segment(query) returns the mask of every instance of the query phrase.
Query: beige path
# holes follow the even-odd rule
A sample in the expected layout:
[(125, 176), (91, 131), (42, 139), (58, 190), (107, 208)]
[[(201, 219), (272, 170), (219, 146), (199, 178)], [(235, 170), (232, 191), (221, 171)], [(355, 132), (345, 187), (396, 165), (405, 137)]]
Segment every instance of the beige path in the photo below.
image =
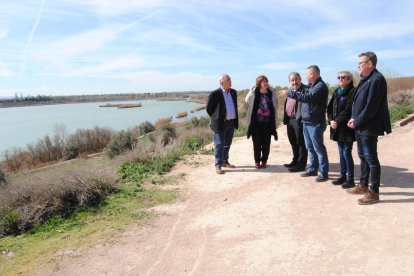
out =
[[(269, 168), (262, 170), (253, 169), (252, 142), (243, 137), (236, 139), (231, 149), (231, 161), (237, 165), (236, 169), (227, 170), (225, 175), (215, 175), (212, 156), (193, 156), (174, 169), (173, 174), (186, 173), (185, 179), (178, 185), (185, 197), (183, 201), (155, 209), (160, 215), (148, 225), (131, 229), (120, 237), (120, 243), (96, 246), (67, 266), (46, 274), (67, 275), (414, 275), (414, 123), (402, 128), (395, 128), (392, 134), (379, 140), (379, 154), (383, 168), (381, 194), (381, 202), (370, 206), (360, 206), (356, 204), (358, 196), (348, 195), (340, 188), (328, 182), (316, 183), (313, 178), (301, 178), (298, 173), (288, 173), (282, 164), (290, 161), (290, 149), (284, 127), (279, 128), (279, 142), (272, 141)], [(330, 179), (336, 177), (338, 169), (338, 156), (335, 143), (326, 140), (331, 166)], [(359, 161), (355, 153), (356, 171), (359, 175)]]

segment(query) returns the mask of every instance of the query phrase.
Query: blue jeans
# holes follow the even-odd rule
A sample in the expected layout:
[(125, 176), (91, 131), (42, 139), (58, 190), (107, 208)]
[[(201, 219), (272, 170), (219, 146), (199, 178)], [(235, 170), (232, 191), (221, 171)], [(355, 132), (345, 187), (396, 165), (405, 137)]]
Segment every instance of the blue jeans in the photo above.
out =
[(340, 160), (340, 172), (341, 178), (345, 178), (345, 176), (347, 180), (354, 180), (354, 163), (352, 155), (353, 142), (338, 142), (337, 141)]
[(218, 132), (214, 132), (215, 155), (215, 166), (217, 167), (221, 167), (223, 163), (228, 163), (230, 146), (231, 146), (234, 132), (234, 120), (230, 120), (225, 122), (223, 131)]
[(368, 186), (370, 173), (371, 175), (371, 184), (369, 188), (372, 192), (379, 193), (380, 179), (381, 171), (381, 167), (378, 159), (377, 148), (378, 136), (366, 136), (360, 135), (356, 133), (357, 146), (358, 152), (359, 157), (361, 161), (360, 170), (361, 168), (360, 177), (360, 183), (363, 185)]
[(323, 141), (323, 134), (326, 128), (326, 124), (317, 124), (307, 123), (303, 122), (303, 130), (306, 147), (308, 151), (309, 155), (309, 161), (310, 165), (308, 171), (311, 172), (315, 172), (319, 169), (320, 173), (325, 177), (328, 177), (329, 167), (329, 163), (326, 148)]

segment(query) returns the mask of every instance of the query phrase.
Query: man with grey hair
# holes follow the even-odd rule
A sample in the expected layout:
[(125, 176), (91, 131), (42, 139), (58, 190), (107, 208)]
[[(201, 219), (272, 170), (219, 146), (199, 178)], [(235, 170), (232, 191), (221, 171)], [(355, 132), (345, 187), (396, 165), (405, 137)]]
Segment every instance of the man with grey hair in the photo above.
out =
[[(303, 131), (303, 125), (301, 113), (301, 109), (302, 103), (290, 97), (287, 97), (284, 104), (284, 111), (283, 122), (286, 127), (287, 131), (288, 139), (292, 148), (293, 157), (291, 162), (283, 165), (288, 168), (290, 172), (297, 172), (304, 171), (306, 167), (308, 155), (304, 140)], [(301, 75), (297, 72), (291, 72), (288, 76), (288, 78), (290, 85), (289, 89), (280, 95), (285, 95), (289, 92), (307, 92), (308, 87), (301, 82)]]
[[(355, 133), (357, 144), (357, 149), (359, 157), (361, 161), (360, 168), (360, 184), (354, 188), (346, 191), (352, 194), (360, 194), (365, 196), (357, 200), (359, 204), (364, 205), (372, 204), (379, 201), (379, 191), (381, 171), (381, 167), (378, 158), (377, 148), (378, 136), (391, 133), (391, 126), (387, 98), (387, 84), (383, 75), (376, 69), (377, 57), (375, 53), (371, 52), (364, 52), (359, 55), (358, 67), (361, 78), (356, 90), (352, 107), (352, 113), (351, 118), (348, 123), (348, 127), (355, 129)], [(371, 175), (371, 185), (368, 184)]]
[(221, 174), (225, 174), (221, 167), (231, 168), (235, 168), (235, 166), (229, 163), (229, 152), (233, 137), (234, 129), (238, 129), (237, 91), (231, 88), (231, 79), (228, 74), (224, 74), (219, 77), (220, 87), (210, 93), (207, 103), (206, 110), (211, 119), (211, 123), (210, 126), (214, 133), (215, 155), (215, 163), (216, 173)]
[[(290, 91), (287, 96), (303, 103), (302, 104), (301, 112), (303, 123), (303, 131), (306, 147), (308, 151), (310, 165), (307, 171), (301, 174), (302, 177), (317, 176), (316, 182), (328, 181), (329, 165), (327, 151), (323, 139), (323, 134), (326, 129), (326, 111), (328, 99), (328, 88), (327, 86), (320, 76), (320, 68), (316, 65), (311, 65), (307, 67), (306, 73), (306, 77), (309, 84), (309, 90), (304, 92)], [(318, 176), (318, 168), (320, 173)]]

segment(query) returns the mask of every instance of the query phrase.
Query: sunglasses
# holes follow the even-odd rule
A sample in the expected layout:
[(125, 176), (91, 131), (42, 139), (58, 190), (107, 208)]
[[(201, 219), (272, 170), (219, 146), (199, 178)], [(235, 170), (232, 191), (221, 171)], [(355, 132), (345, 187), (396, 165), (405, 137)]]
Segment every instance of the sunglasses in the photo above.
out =
[(337, 78), (338, 80), (341, 79), (347, 79), (347, 76), (338, 76)]

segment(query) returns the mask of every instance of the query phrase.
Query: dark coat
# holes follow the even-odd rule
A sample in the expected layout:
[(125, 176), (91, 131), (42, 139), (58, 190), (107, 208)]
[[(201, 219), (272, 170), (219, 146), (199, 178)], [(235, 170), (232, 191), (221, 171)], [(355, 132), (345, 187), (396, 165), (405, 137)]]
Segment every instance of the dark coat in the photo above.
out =
[(328, 87), (320, 76), (309, 88), (309, 90), (305, 93), (301, 93), (289, 92), (288, 96), (299, 101), (303, 103), (302, 105), (301, 112), (303, 122), (315, 124), (326, 124), (326, 110), (328, 99)]
[(391, 125), (387, 99), (387, 84), (385, 79), (382, 74), (375, 69), (375, 70), (361, 80), (356, 90), (352, 110), (352, 118), (354, 119), (353, 123), (356, 131), (359, 135), (370, 136), (375, 136), (384, 135), (384, 131), (388, 134), (391, 133)]
[[(247, 133), (247, 138), (249, 138), (254, 132), (254, 130), (257, 124), (257, 112), (259, 107), (260, 101), (260, 93), (261, 95), (259, 88), (256, 87), (254, 100), (250, 124)], [(272, 93), (270, 89), (269, 88), (266, 94), (268, 98), (269, 104), (270, 114), (270, 118), (269, 124), (270, 134), (273, 135), (275, 140), (278, 140), (278, 137), (276, 129), (275, 118), (275, 107), (273, 106), (272, 97)]]
[(355, 141), (355, 131), (347, 126), (347, 124), (351, 117), (352, 113), (353, 95), (354, 97), (355, 88), (352, 82), (346, 86), (343, 92), (339, 97), (338, 92), (338, 87), (334, 92), (328, 104), (327, 111), (328, 121), (335, 121), (338, 127), (335, 129), (330, 128), (330, 139), (334, 141), (343, 142), (351, 142)]
[[(211, 119), (211, 123), (210, 125), (211, 129), (215, 132), (221, 132), (224, 128), (224, 124), (226, 117), (226, 107), (222, 88), (219, 88), (210, 93), (207, 103), (206, 110)], [(230, 89), (230, 91), (235, 107), (236, 119), (234, 125), (237, 130), (238, 127), (238, 120), (237, 97), (237, 93), (235, 89)]]
[[(302, 123), (301, 109), (302, 103), (298, 101), (296, 101), (296, 106), (295, 108), (296, 112), (295, 117), (297, 121), (298, 124)], [(285, 125), (289, 124), (290, 117), (287, 115), (286, 111), (287, 97), (284, 103), (284, 111), (283, 124)], [(307, 85), (301, 84), (300, 88), (296, 91), (299, 92), (306, 93), (306, 92), (308, 89)], [(289, 91), (290, 93), (290, 90)]]

